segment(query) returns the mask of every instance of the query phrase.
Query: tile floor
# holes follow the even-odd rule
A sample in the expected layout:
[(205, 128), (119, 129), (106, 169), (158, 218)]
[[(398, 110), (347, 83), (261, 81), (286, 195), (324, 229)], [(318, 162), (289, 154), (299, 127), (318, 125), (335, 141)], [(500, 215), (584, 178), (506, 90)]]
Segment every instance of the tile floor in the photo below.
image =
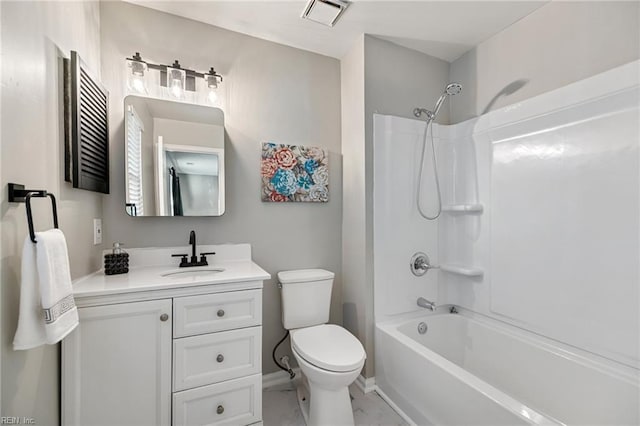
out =
[[(295, 384), (296, 379), (292, 382), (263, 389), (263, 420), (264, 426), (301, 426), (305, 425), (296, 397)], [(352, 403), (356, 425), (369, 426), (404, 426), (408, 424), (375, 392), (364, 394), (353, 384), (350, 388), (350, 393), (353, 399)]]

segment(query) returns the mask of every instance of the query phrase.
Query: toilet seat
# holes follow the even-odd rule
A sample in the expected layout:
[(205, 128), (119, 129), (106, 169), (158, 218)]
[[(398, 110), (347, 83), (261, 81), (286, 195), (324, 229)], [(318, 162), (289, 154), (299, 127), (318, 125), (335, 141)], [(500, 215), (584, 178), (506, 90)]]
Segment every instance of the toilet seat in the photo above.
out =
[(345, 329), (339, 326), (330, 323), (291, 331), (291, 341), (293, 350), (306, 361), (315, 366), (332, 372), (347, 372), (361, 368), (366, 358), (366, 354), (362, 345), (359, 340)]

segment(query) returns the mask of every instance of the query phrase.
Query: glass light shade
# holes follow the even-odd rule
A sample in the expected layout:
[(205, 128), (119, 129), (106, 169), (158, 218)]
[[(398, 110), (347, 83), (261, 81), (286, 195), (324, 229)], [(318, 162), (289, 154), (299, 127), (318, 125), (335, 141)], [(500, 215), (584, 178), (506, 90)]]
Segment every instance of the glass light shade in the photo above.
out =
[(167, 86), (171, 95), (176, 98), (182, 98), (185, 89), (186, 79), (186, 73), (184, 70), (177, 68), (171, 68), (167, 67)]
[(132, 60), (127, 60), (127, 66), (129, 71), (127, 75), (127, 85), (128, 89), (132, 92), (144, 94), (148, 93), (147, 86), (147, 78), (146, 78), (148, 69), (147, 64), (143, 62)]
[(217, 76), (215, 75), (209, 74), (205, 74), (205, 78), (207, 85), (209, 89), (215, 89), (218, 87), (218, 83)]
[(215, 71), (213, 66), (208, 73), (204, 75), (204, 79), (207, 87), (208, 93), (207, 98), (209, 103), (216, 105), (218, 98), (217, 90), (219, 82), (218, 78), (222, 79)]

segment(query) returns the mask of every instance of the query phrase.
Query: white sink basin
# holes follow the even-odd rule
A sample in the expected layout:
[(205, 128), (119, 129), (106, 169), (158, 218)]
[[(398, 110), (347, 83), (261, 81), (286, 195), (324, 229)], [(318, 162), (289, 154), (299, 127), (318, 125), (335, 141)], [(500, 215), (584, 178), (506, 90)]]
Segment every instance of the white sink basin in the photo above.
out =
[(195, 277), (213, 275), (224, 271), (224, 268), (205, 268), (201, 269), (184, 269), (172, 271), (161, 274), (162, 277), (176, 278)]

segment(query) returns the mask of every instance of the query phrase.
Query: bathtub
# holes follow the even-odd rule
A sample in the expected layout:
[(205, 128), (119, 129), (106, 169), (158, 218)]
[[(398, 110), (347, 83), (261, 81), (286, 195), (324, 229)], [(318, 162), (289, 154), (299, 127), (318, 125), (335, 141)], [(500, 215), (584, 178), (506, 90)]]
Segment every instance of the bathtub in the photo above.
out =
[[(446, 309), (442, 312), (376, 324), (375, 337), (376, 383), (381, 395), (411, 418), (416, 424), (455, 425), (636, 425), (640, 424), (639, 403), (639, 370), (555, 342), (487, 317), (461, 309), (453, 314)], [(423, 321), (427, 326), (426, 334), (420, 334), (417, 327)]]

